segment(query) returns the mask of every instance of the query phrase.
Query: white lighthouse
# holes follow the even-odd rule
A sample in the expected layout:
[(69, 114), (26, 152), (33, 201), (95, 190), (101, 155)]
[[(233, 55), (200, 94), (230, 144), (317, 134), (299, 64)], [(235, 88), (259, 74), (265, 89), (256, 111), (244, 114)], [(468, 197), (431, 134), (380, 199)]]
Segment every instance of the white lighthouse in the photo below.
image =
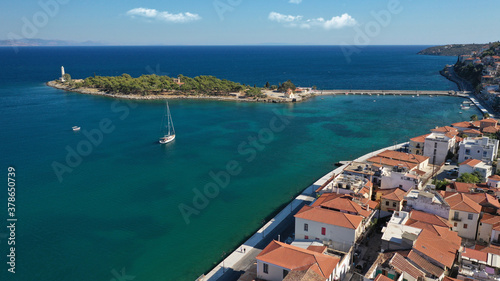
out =
[(61, 82), (65, 82), (65, 78), (64, 77), (65, 73), (64, 66), (61, 66), (61, 79), (60, 77)]

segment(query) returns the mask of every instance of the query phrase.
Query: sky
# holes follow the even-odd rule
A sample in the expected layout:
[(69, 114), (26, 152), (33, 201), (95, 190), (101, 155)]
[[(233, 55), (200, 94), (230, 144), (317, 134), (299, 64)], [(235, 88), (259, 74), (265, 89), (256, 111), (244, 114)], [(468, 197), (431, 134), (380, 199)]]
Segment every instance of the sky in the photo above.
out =
[(182, 1), (160, 0), (133, 1), (129, 0), (80, 1), (72, 0), (24, 0), (20, 1), (3, 1), (0, 5), (0, 40), (32, 38), (67, 40), (79, 42), (94, 41), (112, 45), (263, 45), (272, 44), (295, 45), (433, 45), (457, 43), (485, 43), (500, 40), (499, 16), (500, 0), (478, 0), (474, 1), (456, 0), (250, 0), (186, 0)]

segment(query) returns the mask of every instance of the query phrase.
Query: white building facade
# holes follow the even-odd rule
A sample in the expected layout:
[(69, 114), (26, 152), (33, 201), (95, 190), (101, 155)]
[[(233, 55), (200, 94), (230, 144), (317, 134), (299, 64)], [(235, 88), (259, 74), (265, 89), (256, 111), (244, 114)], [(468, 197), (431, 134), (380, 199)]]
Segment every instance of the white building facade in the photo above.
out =
[(497, 158), (497, 154), (499, 142), (498, 140), (491, 139), (487, 137), (483, 137), (481, 138), (465, 138), (463, 142), (460, 144), (458, 154), (458, 162), (462, 162), (469, 159), (475, 159), (480, 160), (487, 164), (491, 165), (493, 161)]

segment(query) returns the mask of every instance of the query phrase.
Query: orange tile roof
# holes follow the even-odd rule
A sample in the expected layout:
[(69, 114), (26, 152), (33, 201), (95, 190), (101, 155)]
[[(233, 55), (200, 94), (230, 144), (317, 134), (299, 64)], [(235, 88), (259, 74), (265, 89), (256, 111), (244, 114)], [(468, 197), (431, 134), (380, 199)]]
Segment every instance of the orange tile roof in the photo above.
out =
[(374, 156), (368, 159), (367, 158), (367, 162), (373, 163), (373, 165), (378, 167), (380, 163), (381, 164), (387, 166), (397, 166), (406, 167), (411, 170), (415, 168), (417, 164), (405, 162), (403, 161), (386, 158), (384, 157)]
[(498, 175), (493, 175), (487, 178), (495, 181), (500, 181), (500, 176)]
[(447, 219), (440, 217), (436, 215), (416, 210), (412, 210), (409, 215), (409, 219), (406, 224), (409, 225), (408, 222), (413, 221), (418, 221), (435, 225), (448, 228), (452, 226), (451, 225)]
[(306, 270), (310, 268), (317, 272), (324, 278), (329, 278), (340, 261), (340, 259), (336, 257), (326, 255), (277, 241), (272, 241), (262, 252), (257, 255), (256, 259), (268, 263), (295, 271)]
[(492, 123), (497, 124), (498, 122), (498, 121), (492, 118), (488, 118), (484, 119), (478, 121), (481, 123)]
[(436, 262), (442, 264), (448, 268), (452, 267), (455, 260), (456, 253), (457, 253), (461, 246), (461, 239), (456, 232), (448, 230), (442, 232), (442, 235), (437, 235), (429, 231), (424, 229), (420, 234), (415, 243), (413, 248), (418, 254), (426, 256), (430, 258)]
[(473, 159), (468, 159), (463, 162), (459, 164), (461, 165), (459, 166), (466, 165), (467, 165), (471, 167), (474, 167), (482, 162), (481, 160)]
[(463, 252), (461, 254), (462, 257), (467, 257), (469, 260), (474, 259), (474, 260), (487, 262), (488, 256), (486, 252), (484, 252), (477, 250), (468, 248), (464, 248)]
[(313, 207), (305, 205), (295, 216), (296, 218), (300, 218), (308, 220), (320, 222), (332, 225), (340, 226), (345, 228), (356, 229), (360, 226), (363, 220), (363, 216), (354, 215), (331, 210), (326, 209), (318, 207)]
[(482, 132), (485, 133), (492, 133), (490, 134), (497, 133), (500, 129), (500, 128), (496, 128), (493, 126), (488, 126), (490, 127), (486, 127), (482, 129)]
[(483, 224), (488, 224), (493, 225), (500, 224), (500, 216), (490, 214), (486, 213), (484, 213), (483, 216), (480, 221)]
[(407, 192), (399, 188), (394, 188), (396, 189), (391, 189), (391, 192), (388, 193), (383, 195), (381, 198), (383, 199), (397, 201), (402, 201), (407, 193)]
[(461, 281), (459, 279), (448, 277), (450, 276), (445, 276), (442, 281)]
[(467, 194), (466, 196), (482, 206), (491, 207), (495, 208), (500, 209), (500, 204), (496, 198), (489, 194), (485, 193), (474, 193), (472, 194)]
[[(283, 281), (324, 281), (324, 278), (314, 270), (320, 271), (317, 269), (310, 268), (306, 270), (298, 271), (299, 270), (289, 272), (285, 278), (284, 277)], [(261, 279), (256, 279), (259, 280)]]
[(479, 128), (480, 126), (480, 121), (473, 121), (472, 123), (474, 126)]
[(327, 248), (327, 246), (317, 246), (311, 245), (306, 249), (314, 252), (323, 253), (324, 253)]
[(398, 253), (396, 253), (389, 262), (389, 266), (390, 265), (400, 273), (405, 272), (407, 273), (416, 279), (417, 279), (425, 277), (425, 273), (416, 267), (407, 260), (401, 255)]
[(491, 244), (489, 246), (485, 247), (480, 245), (477, 245), (476, 244), (475, 249), (480, 251), (497, 255), (500, 255), (500, 246), (496, 246)]
[[(469, 193), (471, 188), (475, 188), (477, 187), (476, 184), (470, 183), (454, 182), (450, 184), (450, 189), (454, 189), (456, 191), (454, 192)], [(449, 196), (451, 194), (446, 194), (446, 196)]]
[(473, 213), (480, 213), (481, 211), (481, 205), (480, 205), (476, 202), (475, 202), (464, 194), (462, 193), (456, 193), (454, 194), (449, 196), (445, 198), (445, 200), (450, 206), (450, 210), (455, 210)]
[(468, 128), (478, 128), (478, 127), (473, 125), (470, 121), (462, 121), (464, 122), (453, 123), (452, 125), (453, 127)]
[(412, 154), (401, 152), (389, 150), (385, 150), (377, 155), (377, 156), (386, 158), (391, 159), (418, 164), (424, 161), (429, 159), (429, 157), (425, 156)]
[(431, 134), (426, 134), (424, 135), (423, 135), (409, 139), (412, 141), (420, 143), (424, 143), (425, 142), (425, 138)]
[(367, 210), (357, 203), (352, 201), (353, 197), (349, 195), (333, 194), (328, 194), (324, 193), (326, 194), (321, 195), (312, 206), (320, 206), (324, 208), (332, 209), (351, 213), (363, 216), (365, 218), (370, 216), (371, 212)]
[(441, 268), (435, 265), (428, 261), (420, 255), (418, 254), (414, 251), (410, 251), (408, 255), (408, 259), (412, 261), (417, 267), (425, 272), (429, 273), (434, 276), (439, 277), (444, 273), (444, 269)]
[(458, 135), (458, 130), (456, 128), (448, 126), (444, 126), (442, 127), (438, 127), (434, 129), (431, 129), (431, 132), (451, 133), (454, 135)]
[(394, 280), (384, 275), (380, 274), (373, 280), (376, 281), (394, 281)]
[(466, 134), (475, 134), (479, 135), (483, 134), (479, 131), (475, 129), (469, 129), (462, 131)]

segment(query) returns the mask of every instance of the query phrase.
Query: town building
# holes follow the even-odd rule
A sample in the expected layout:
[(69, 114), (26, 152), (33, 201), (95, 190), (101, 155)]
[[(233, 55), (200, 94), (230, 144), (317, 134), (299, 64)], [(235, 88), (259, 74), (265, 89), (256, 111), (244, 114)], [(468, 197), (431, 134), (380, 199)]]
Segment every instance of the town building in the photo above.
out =
[(403, 210), (406, 211), (416, 210), (421, 211), (439, 216), (443, 218), (448, 219), (450, 210), (450, 206), (446, 202), (442, 196), (438, 192), (431, 190), (410, 190), (405, 197), (406, 205)]
[(493, 161), (497, 158), (497, 154), (499, 142), (498, 140), (487, 138), (489, 137), (483, 137), (481, 138), (466, 138), (461, 142), (459, 146), (458, 157), (458, 162), (463, 162), (469, 159), (475, 159), (480, 160), (487, 164), (491, 165)]
[(423, 155), (423, 153), (425, 142), (425, 138), (431, 134), (426, 134), (421, 136), (415, 137), (410, 139), (409, 144), (409, 153), (417, 155)]
[(449, 126), (445, 126), (431, 130), (431, 134), (425, 138), (424, 152), (423, 155), (430, 158), (430, 163), (434, 165), (439, 165), (445, 162), (449, 153), (455, 153), (458, 131), (457, 129)]
[(269, 245), (264, 248), (256, 257), (257, 263), (257, 278), (270, 281), (281, 281), (285, 279), (289, 273), (294, 272), (307, 271), (313, 271), (308, 274), (321, 278), (321, 280), (330, 281), (336, 280), (335, 276), (338, 263), (341, 262), (339, 258), (324, 254), (322, 249), (320, 252), (308, 249), (304, 249), (299, 247), (276, 241), (272, 241)]
[(361, 236), (364, 231), (364, 217), (362, 216), (331, 210), (317, 206), (309, 206), (305, 205), (295, 216), (295, 239), (302, 240), (313, 240), (322, 241), (326, 244), (330, 245), (331, 248), (342, 251), (347, 252)]
[(488, 165), (480, 160), (476, 159), (468, 159), (459, 164), (459, 176), (463, 174), (464, 173), (472, 173), (477, 172), (482, 175), (484, 179), (488, 178), (492, 173), (493, 169), (491, 165)]
[(381, 204), (380, 206), (382, 211), (401, 211), (403, 207), (403, 202), (404, 198), (407, 193), (406, 191), (400, 188), (394, 188), (396, 189), (386, 190), (379, 190), (382, 192), (387, 192), (381, 196)]
[(450, 195), (445, 197), (445, 201), (450, 205), (450, 212), (448, 220), (453, 224), (453, 231), (456, 231), (460, 237), (465, 238), (472, 239), (476, 239), (476, 235), (480, 216), (481, 212), (481, 205), (469, 198), (466, 194), (460, 193), (454, 193)]

